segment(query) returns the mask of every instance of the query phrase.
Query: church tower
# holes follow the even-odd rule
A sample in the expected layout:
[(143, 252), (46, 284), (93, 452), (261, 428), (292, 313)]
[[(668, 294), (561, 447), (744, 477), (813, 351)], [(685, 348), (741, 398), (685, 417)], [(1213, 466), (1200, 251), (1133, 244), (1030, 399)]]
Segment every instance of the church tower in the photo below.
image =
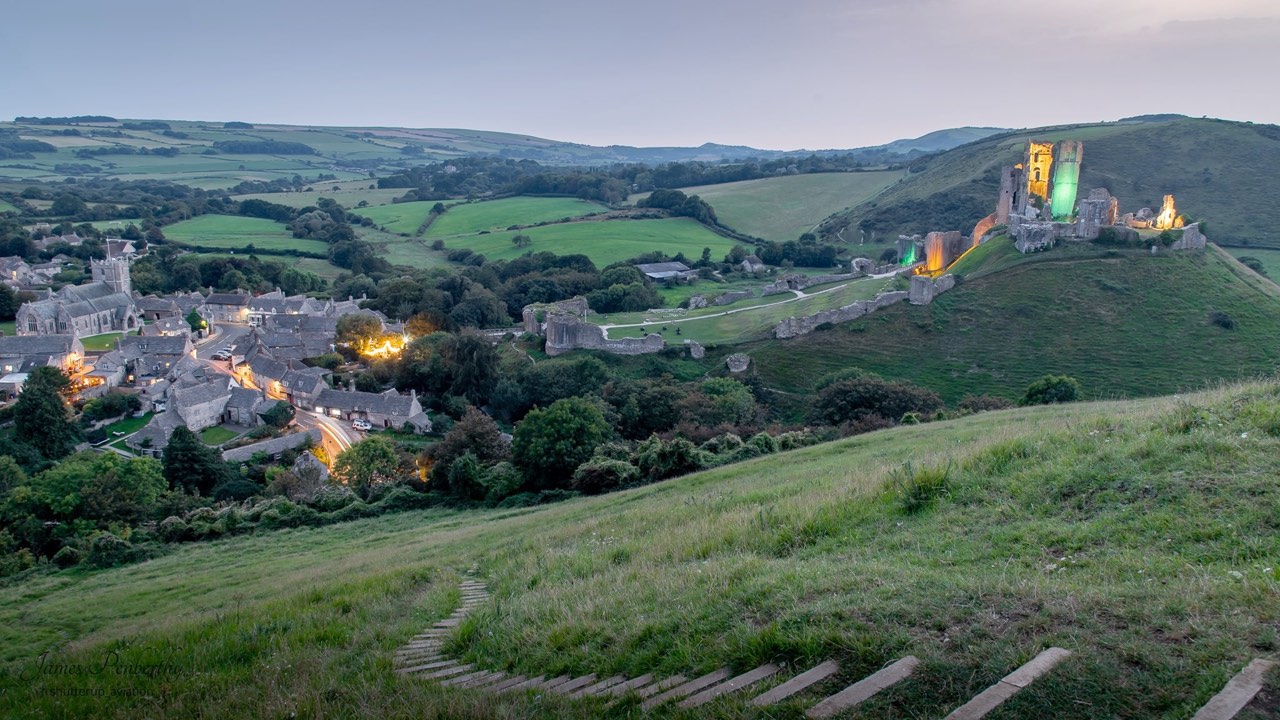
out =
[(92, 281), (96, 283), (101, 282), (109, 286), (113, 292), (131, 295), (132, 291), (129, 264), (127, 258), (108, 258), (100, 261), (95, 260), (91, 262), (91, 269)]

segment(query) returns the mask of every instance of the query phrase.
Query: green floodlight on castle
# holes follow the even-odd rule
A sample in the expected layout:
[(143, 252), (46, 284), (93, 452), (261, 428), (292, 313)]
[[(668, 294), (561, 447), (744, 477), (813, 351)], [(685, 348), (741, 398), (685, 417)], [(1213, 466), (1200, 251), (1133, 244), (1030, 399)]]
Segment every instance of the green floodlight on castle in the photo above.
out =
[(1074, 214), (1079, 184), (1080, 167), (1084, 145), (1077, 141), (1065, 141), (1058, 144), (1054, 167), (1051, 206), (1054, 220), (1067, 220)]

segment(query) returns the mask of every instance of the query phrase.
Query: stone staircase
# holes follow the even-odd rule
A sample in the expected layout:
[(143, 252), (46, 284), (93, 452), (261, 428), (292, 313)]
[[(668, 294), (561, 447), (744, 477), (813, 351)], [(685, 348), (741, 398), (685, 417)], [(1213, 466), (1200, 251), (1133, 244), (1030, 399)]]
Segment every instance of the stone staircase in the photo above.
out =
[[(595, 673), (581, 676), (532, 677), (485, 670), (443, 654), (444, 639), (476, 607), (490, 598), (484, 583), (469, 578), (461, 584), (463, 603), (452, 615), (415, 636), (395, 653), (396, 672), (449, 686), (487, 693), (534, 691), (576, 698), (607, 699), (607, 705), (625, 701), (635, 702), (642, 711), (652, 711), (670, 703), (685, 709), (697, 708), (725, 696), (750, 696), (750, 690), (782, 673), (781, 667), (769, 663), (735, 676), (727, 667), (692, 679), (680, 674), (663, 678), (648, 673), (635, 678), (619, 675), (601, 679)], [(1072, 655), (1069, 650), (1052, 646), (948, 714), (944, 720), (975, 720), (982, 718)], [(907, 656), (820, 700), (806, 711), (806, 717), (816, 720), (834, 717), (861, 704), (886, 689), (911, 678), (920, 662), (913, 656)], [(1256, 658), (1198, 711), (1192, 720), (1232, 720), (1263, 687), (1265, 675), (1276, 663)], [(815, 687), (840, 671), (838, 663), (828, 660), (750, 698), (748, 705), (765, 708)]]

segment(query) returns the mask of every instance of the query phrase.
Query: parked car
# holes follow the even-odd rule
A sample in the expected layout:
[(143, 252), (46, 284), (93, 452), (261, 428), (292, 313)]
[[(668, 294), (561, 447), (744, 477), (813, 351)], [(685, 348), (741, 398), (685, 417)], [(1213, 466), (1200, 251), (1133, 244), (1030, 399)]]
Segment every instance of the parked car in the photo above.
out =
[(229, 348), (222, 348), (213, 355), (214, 359), (221, 360), (229, 360), (231, 357), (231, 352)]
[(360, 431), (368, 431), (372, 429), (372, 424), (364, 419), (358, 418), (353, 420), (352, 425), (353, 428)]

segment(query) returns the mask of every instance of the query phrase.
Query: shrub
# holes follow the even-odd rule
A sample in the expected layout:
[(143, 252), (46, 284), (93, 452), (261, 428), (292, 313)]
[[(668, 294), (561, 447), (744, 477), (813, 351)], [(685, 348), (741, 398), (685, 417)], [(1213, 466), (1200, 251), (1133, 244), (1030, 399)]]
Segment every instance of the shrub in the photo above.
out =
[(128, 542), (108, 532), (102, 532), (94, 537), (91, 541), (88, 555), (84, 563), (91, 568), (107, 568), (128, 563), (134, 558), (134, 546)]
[(481, 481), (487, 489), (486, 501), (491, 504), (497, 503), (515, 492), (523, 482), (523, 478), (519, 471), (511, 463), (503, 461), (495, 464), (484, 471)]
[(633, 458), (633, 462), (643, 477), (651, 482), (699, 471), (706, 463), (706, 455), (690, 442), (679, 438), (666, 443), (656, 436), (652, 436), (638, 446)]
[(930, 467), (917, 469), (908, 461), (903, 465), (889, 472), (889, 487), (900, 509), (905, 513), (911, 515), (917, 514), (932, 505), (936, 499), (947, 494), (951, 467), (950, 463), (944, 467)]
[(1080, 383), (1074, 378), (1064, 375), (1046, 375), (1029, 385), (1020, 403), (1024, 406), (1070, 402), (1078, 400), (1081, 392)]
[(771, 454), (779, 451), (779, 443), (774, 437), (765, 432), (761, 432), (752, 437), (747, 444), (756, 449), (762, 454)]
[(213, 499), (218, 502), (233, 501), (242, 501), (260, 493), (261, 489), (256, 483), (240, 478), (235, 478), (221, 483), (212, 489)]
[(181, 518), (174, 516), (170, 516), (159, 523), (158, 530), (161, 539), (166, 542), (178, 542), (188, 539), (191, 535), (191, 527)]
[(572, 484), (573, 489), (589, 495), (604, 493), (623, 488), (635, 482), (640, 473), (632, 464), (622, 461), (598, 458), (593, 458), (578, 467), (573, 475)]
[(1212, 324), (1227, 330), (1236, 330), (1237, 324), (1233, 317), (1227, 313), (1219, 310), (1214, 310), (1209, 313), (1209, 319)]
[(903, 382), (889, 382), (875, 376), (867, 376), (836, 382), (820, 391), (814, 403), (811, 413), (813, 421), (835, 426), (858, 421), (871, 416), (878, 416), (882, 418), (900, 418), (912, 411), (925, 418), (942, 407), (941, 397), (930, 390)]
[(82, 553), (77, 548), (68, 545), (61, 548), (52, 558), (54, 564), (61, 568), (66, 568), (74, 566), (78, 564), (82, 561), (83, 557)]
[(965, 395), (958, 404), (957, 408), (965, 412), (974, 413), (1012, 408), (1014, 404), (1006, 399), (995, 396), (985, 395)]

